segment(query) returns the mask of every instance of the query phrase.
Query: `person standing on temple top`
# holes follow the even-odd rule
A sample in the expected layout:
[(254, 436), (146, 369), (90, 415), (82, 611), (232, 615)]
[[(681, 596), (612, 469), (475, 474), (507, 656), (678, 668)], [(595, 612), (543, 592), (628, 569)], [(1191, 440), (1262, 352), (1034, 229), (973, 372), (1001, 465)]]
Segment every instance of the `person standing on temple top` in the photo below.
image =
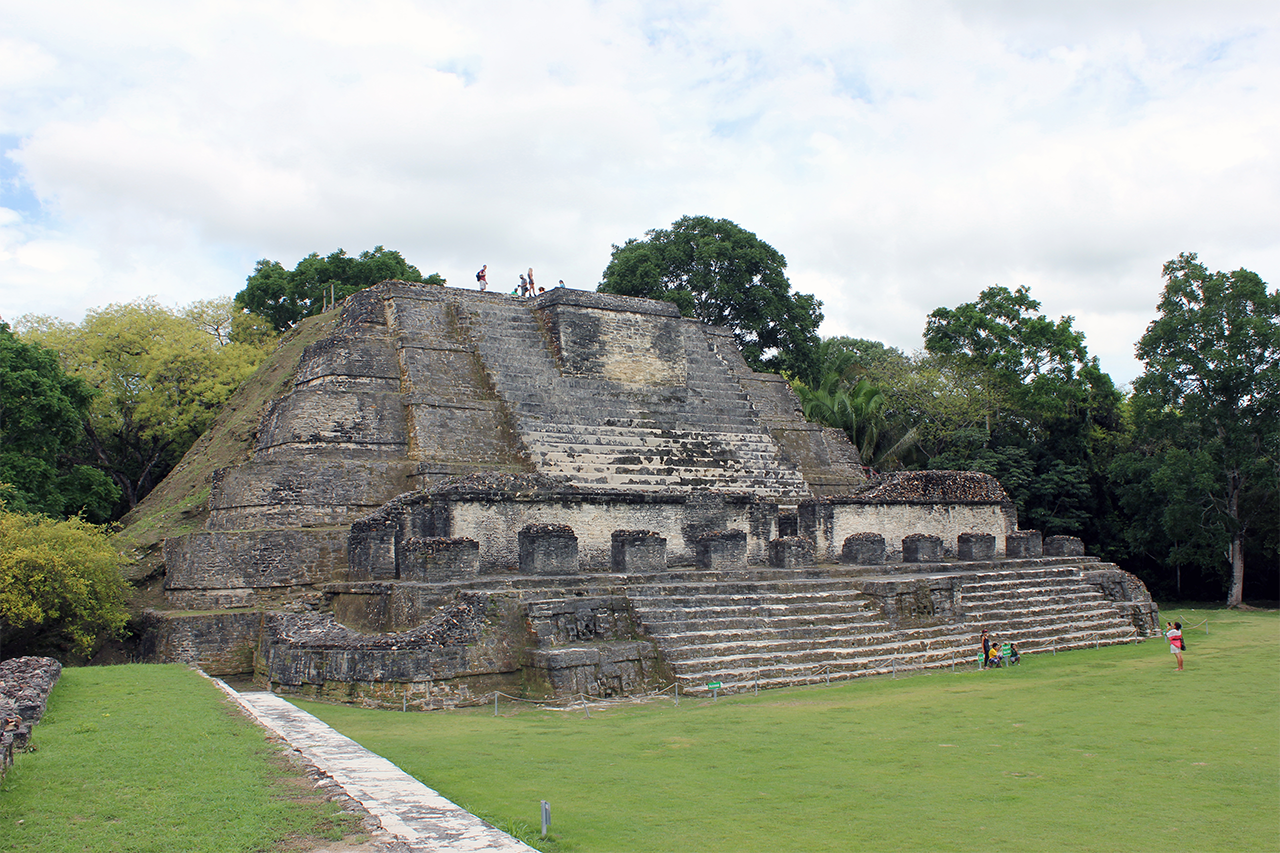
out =
[(527, 276), (529, 288), (529, 292), (530, 296), (534, 295), (534, 287), (535, 289), (533, 270), (531, 266), (528, 270)]
[(557, 287), (561, 288), (565, 287), (564, 281), (561, 279), (558, 284)]
[(482, 293), (487, 290), (487, 279), (486, 275), (487, 269), (487, 264), (481, 266), (481, 269), (476, 274), (476, 279), (479, 284), (479, 288)]
[(519, 289), (521, 298), (528, 295), (528, 283), (524, 274), (520, 274), (520, 284)]

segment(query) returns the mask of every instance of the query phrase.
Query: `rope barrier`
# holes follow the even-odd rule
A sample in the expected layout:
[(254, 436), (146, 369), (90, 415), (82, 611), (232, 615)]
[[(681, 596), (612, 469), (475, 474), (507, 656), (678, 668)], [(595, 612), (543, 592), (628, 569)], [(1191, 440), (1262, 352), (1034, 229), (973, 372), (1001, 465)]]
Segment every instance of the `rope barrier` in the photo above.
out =
[(659, 690), (617, 698), (593, 696), (580, 692), (558, 699), (540, 700), (514, 696), (498, 691), (493, 691), (494, 716), (498, 716), (498, 699), (502, 697), (514, 703), (520, 703), (550, 710), (584, 710), (589, 719), (591, 705), (601, 706), (634, 704), (661, 697), (668, 693), (672, 693), (675, 704), (679, 704), (680, 684), (674, 682)]

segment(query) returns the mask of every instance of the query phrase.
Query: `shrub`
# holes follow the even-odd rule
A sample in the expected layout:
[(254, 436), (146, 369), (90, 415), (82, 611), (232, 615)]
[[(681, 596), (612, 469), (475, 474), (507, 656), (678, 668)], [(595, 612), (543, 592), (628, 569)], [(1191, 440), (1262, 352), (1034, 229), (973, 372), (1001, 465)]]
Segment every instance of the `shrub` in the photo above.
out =
[(24, 651), (68, 651), (86, 656), (92, 652), (100, 640), (119, 634), (127, 619), (124, 603), (125, 585), (120, 572), (121, 557), (110, 544), (103, 529), (78, 519), (60, 521), (39, 515), (9, 512), (0, 503), (0, 647), (17, 644)]

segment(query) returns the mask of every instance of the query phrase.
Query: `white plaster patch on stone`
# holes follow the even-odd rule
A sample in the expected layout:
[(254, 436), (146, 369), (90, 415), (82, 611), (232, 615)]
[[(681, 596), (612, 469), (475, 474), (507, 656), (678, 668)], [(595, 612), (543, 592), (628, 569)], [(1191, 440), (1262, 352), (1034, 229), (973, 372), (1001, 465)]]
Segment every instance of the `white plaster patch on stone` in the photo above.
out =
[(385, 832), (414, 850), (489, 851), (496, 853), (534, 853), (534, 849), (474, 816), (409, 775), (388, 760), (374, 754), (275, 694), (263, 692), (238, 693), (216, 678), (215, 682), (263, 726), (279, 735), (323, 771), (379, 820)]

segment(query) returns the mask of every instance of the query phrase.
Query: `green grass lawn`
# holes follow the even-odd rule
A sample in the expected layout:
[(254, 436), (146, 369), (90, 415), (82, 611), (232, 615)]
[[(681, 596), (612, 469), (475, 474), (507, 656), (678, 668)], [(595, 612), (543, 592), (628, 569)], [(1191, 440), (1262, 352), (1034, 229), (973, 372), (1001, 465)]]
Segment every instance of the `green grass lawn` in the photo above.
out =
[(333, 804), (315, 795), (305, 777), (281, 760), (279, 748), (268, 743), (262, 730), (231, 708), (217, 687), (184, 666), (123, 666), (65, 669), (51, 696), (46, 715), (33, 734), (37, 751), (20, 754), (0, 789), (0, 850), (46, 853), (105, 851), (173, 853), (259, 851), (297, 843), (300, 836), (338, 838), (361, 827)]
[[(408, 714), (305, 703), (308, 709), (453, 799), (549, 851), (813, 851), (817, 850), (1148, 851), (1280, 850), (1280, 614), (1164, 607), (1163, 616), (1202, 626), (1188, 631), (1187, 671), (1178, 674), (1164, 642), (1026, 657), (1022, 666), (1008, 670), (944, 672), (749, 695), (571, 711), (504, 708)], [(179, 666), (125, 666), (65, 670), (35, 736), (38, 751), (22, 755), (0, 789), (0, 851), (239, 851), (307, 849), (307, 839), (338, 836), (353, 823), (311, 792), (254, 726), (231, 711), (212, 684)], [(536, 839), (540, 799), (552, 804), (552, 840)]]
[[(747, 695), (579, 711), (488, 709), (412, 714), (305, 703), (307, 709), (452, 799), (506, 828), (535, 827), (524, 839), (547, 850), (580, 851), (1078, 851), (1280, 851), (1280, 613), (1165, 608), (1162, 615), (1192, 625), (1208, 617), (1210, 626), (1188, 630), (1187, 669), (1179, 674), (1163, 641), (1024, 658), (1021, 666), (1005, 670), (942, 672)], [(538, 801), (551, 803), (551, 841), (537, 840)]]

